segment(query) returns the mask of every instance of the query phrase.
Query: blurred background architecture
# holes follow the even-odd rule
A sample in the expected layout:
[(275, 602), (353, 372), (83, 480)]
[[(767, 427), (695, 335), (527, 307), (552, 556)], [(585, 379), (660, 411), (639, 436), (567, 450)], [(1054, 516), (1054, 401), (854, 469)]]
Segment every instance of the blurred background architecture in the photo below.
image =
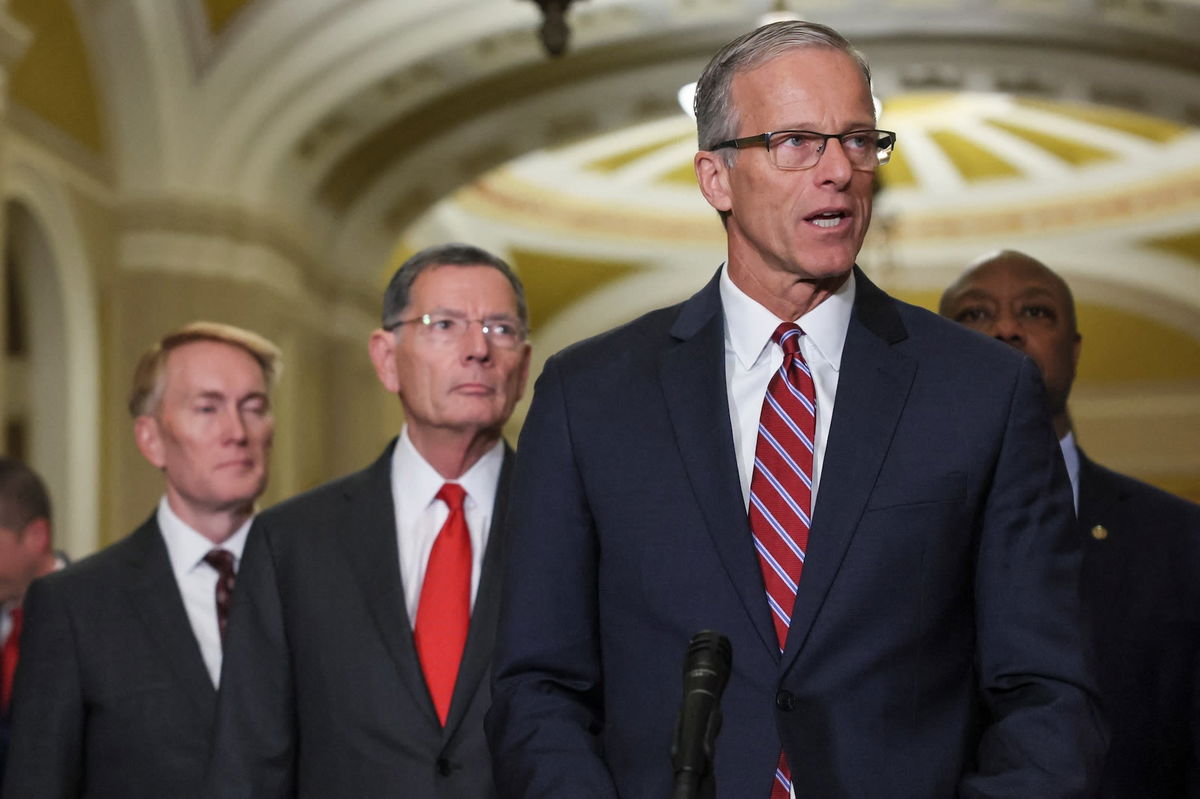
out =
[(398, 428), (399, 409), (377, 385), (365, 349), (383, 284), (398, 260), (426, 245), (452, 239), (474, 242), (509, 257), (529, 287), (536, 367), (561, 346), (692, 293), (723, 260), (720, 225), (697, 191), (691, 169), (695, 134), (676, 97), (719, 45), (775, 13), (826, 22), (847, 34), (872, 60), (884, 127), (899, 132), (896, 158), (882, 172), (875, 227), (860, 261), (876, 281), (905, 299), (932, 307), (944, 286), (975, 256), (1002, 246), (1025, 250), (1061, 272), (1075, 289), (1086, 346), (1072, 407), (1081, 444), (1095, 459), (1200, 501), (1200, 0), (575, 0), (566, 10), (570, 36), (564, 55), (549, 57), (539, 38), (543, 3), (532, 0), (0, 0), (0, 186), (4, 199), (2, 413), (5, 451), (27, 459), (48, 481), (56, 503), (60, 541), (73, 555), (85, 554), (129, 529), (150, 512), (160, 486), (134, 448), (124, 404), (134, 359), (163, 330), (201, 317), (258, 329), (282, 345), (287, 363), (277, 399), (277, 436), (269, 503), (365, 463)]

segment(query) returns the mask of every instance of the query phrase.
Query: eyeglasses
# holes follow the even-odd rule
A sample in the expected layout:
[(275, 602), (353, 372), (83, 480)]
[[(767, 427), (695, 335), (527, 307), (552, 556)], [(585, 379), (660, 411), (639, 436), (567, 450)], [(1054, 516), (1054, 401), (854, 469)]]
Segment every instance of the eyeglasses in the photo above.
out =
[(896, 139), (895, 132), (879, 130), (859, 130), (838, 134), (829, 134), (800, 130), (784, 130), (729, 140), (715, 145), (713, 150), (731, 147), (739, 149), (761, 146), (768, 150), (776, 167), (785, 170), (799, 170), (811, 168), (817, 164), (826, 149), (829, 139), (838, 139), (844, 154), (854, 170), (871, 171), (889, 161)]
[(384, 326), (384, 330), (391, 331), (403, 325), (416, 324), (420, 333), (436, 345), (448, 345), (458, 343), (467, 332), (472, 322), (479, 323), (483, 334), (493, 346), (505, 349), (517, 349), (524, 341), (528, 333), (519, 321), (504, 318), (482, 319), (472, 319), (448, 313), (428, 313), (406, 320), (398, 320)]

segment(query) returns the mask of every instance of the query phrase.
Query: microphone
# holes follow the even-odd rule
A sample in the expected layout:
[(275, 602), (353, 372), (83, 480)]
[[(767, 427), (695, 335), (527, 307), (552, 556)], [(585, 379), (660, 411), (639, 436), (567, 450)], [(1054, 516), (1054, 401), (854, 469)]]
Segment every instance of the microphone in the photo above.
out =
[(683, 668), (683, 694), (671, 754), (675, 777), (672, 799), (694, 799), (701, 796), (712, 797), (716, 794), (710, 772), (715, 751), (715, 741), (721, 725), (719, 702), (729, 678), (733, 651), (728, 638), (714, 631), (704, 630), (695, 634), (689, 643)]

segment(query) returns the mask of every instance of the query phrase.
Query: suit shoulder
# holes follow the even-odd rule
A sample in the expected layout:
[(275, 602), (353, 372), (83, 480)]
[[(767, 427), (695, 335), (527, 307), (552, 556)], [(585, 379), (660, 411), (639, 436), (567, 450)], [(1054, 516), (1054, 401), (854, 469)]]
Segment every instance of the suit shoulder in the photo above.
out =
[(678, 316), (683, 303), (651, 311), (631, 321), (567, 346), (550, 358), (555, 364), (568, 369), (589, 365), (603, 364), (616, 360), (624, 360), (657, 351), (656, 347), (647, 345), (656, 342), (660, 342), (669, 337), (671, 328)]
[(377, 463), (371, 467), (334, 479), (281, 502), (261, 513), (256, 521), (260, 524), (271, 527), (295, 527), (296, 523), (309, 521), (330, 509), (340, 506), (348, 495), (353, 493), (361, 486), (368, 482), (371, 469), (379, 467)]
[(1001, 366), (1015, 370), (1027, 356), (998, 340), (939, 315), (925, 308), (892, 298), (904, 324), (912, 346), (928, 353), (932, 359), (950, 359), (955, 363), (976, 363), (981, 368), (995, 368)]
[(1195, 531), (1195, 535), (1200, 536), (1200, 505), (1125, 474), (1120, 473), (1091, 461), (1085, 479), (1091, 479), (1105, 495), (1115, 495), (1127, 504), (1138, 508), (1138, 512), (1147, 514), (1152, 518), (1167, 517), (1178, 520), (1181, 526), (1188, 527)]
[(36, 581), (41, 592), (64, 596), (93, 595), (97, 592), (110, 592), (115, 585), (124, 582), (125, 570), (145, 550), (148, 536), (158, 535), (157, 528), (147, 523), (121, 539), (92, 554), (72, 563), (59, 571), (45, 575)]

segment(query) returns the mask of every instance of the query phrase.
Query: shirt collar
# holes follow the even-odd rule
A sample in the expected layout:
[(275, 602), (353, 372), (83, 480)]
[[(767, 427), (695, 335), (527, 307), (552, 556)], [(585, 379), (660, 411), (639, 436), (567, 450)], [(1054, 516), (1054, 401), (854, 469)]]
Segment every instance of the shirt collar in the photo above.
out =
[[(461, 484), (467, 494), (464, 504), (467, 509), (478, 507), (489, 509), (493, 508), (504, 455), (504, 445), (501, 439), (461, 476), (457, 480), (449, 481), (440, 475), (417, 450), (412, 442), (405, 424), (400, 434), (392, 459), (392, 480), (394, 500), (402, 515), (404, 524), (411, 522), (435, 501), (437, 493), (446, 482), (454, 482)], [(402, 487), (404, 499), (400, 499)]]
[(1072, 488), (1074, 504), (1077, 512), (1079, 503), (1079, 482), (1080, 460), (1078, 449), (1074, 439), (1072, 430), (1068, 432), (1059, 442)]
[(179, 578), (191, 572), (201, 564), (205, 555), (210, 551), (218, 548), (227, 550), (233, 554), (235, 562), (239, 564), (253, 517), (246, 520), (227, 540), (220, 544), (215, 544), (185, 522), (175, 513), (165, 495), (159, 501), (156, 519), (166, 546), (173, 573)]
[[(764, 353), (774, 332), (781, 320), (735, 285), (729, 277), (727, 265), (722, 268), (719, 286), (725, 317), (727, 342), (733, 349), (743, 369), (750, 369)], [(808, 340), (835, 371), (840, 371), (840, 364), (856, 291), (855, 277), (852, 271), (836, 292), (800, 318), (794, 321), (801, 326)]]

